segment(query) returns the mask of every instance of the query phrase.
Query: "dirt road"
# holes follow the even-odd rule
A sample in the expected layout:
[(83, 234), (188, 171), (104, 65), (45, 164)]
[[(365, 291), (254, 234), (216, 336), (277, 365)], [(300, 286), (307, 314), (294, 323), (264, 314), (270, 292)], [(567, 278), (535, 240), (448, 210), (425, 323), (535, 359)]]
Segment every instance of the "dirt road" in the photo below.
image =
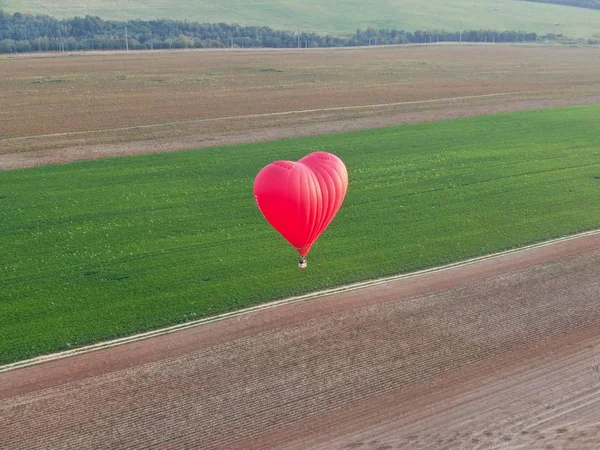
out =
[(437, 272), (424, 274), (356, 291), (288, 305), (121, 346), (0, 373), (0, 448), (260, 448), (597, 448), (600, 439), (600, 235), (596, 234)]

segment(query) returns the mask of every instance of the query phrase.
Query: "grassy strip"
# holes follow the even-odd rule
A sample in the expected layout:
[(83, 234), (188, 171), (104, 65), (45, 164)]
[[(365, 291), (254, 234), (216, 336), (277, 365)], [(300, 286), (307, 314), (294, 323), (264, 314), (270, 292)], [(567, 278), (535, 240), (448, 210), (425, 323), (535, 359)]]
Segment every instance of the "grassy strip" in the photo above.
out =
[[(369, 278), (413, 270), (501, 250), (600, 226), (600, 105), (498, 115), (232, 147), (101, 160), (0, 173), (0, 364), (12, 361), (231, 310), (290, 295)], [(316, 148), (332, 151), (345, 160), (352, 180), (344, 207), (310, 253), (308, 271), (297, 270), (295, 251), (268, 226), (256, 208), (252, 194), (252, 180), (261, 167), (275, 159), (297, 159)]]

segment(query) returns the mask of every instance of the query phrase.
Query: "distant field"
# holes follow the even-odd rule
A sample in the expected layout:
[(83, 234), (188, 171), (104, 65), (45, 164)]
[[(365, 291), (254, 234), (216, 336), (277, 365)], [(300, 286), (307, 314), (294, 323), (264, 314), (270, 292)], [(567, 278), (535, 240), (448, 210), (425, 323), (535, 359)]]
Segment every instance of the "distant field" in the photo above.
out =
[(592, 9), (600, 9), (600, 0), (522, 0), (524, 1), (528, 1), (545, 3), (566, 5)]
[(393, 27), (412, 31), (418, 29), (435, 29), (458, 30), (462, 28), (512, 30), (522, 30), (541, 33), (562, 33), (570, 37), (589, 37), (599, 32), (600, 11), (590, 10), (567, 6), (527, 2), (516, 0), (433, 0), (429, 1), (407, 0), (400, 2), (393, 0), (370, 2), (354, 0), (307, 0), (301, 3), (288, 0), (274, 0), (267, 2), (248, 2), (241, 0), (222, 1), (204, 0), (193, 2), (179, 0), (172, 2), (136, 0), (125, 2), (102, 0), (79, 1), (75, 2), (63, 0), (51, 2), (40, 0), (4, 0), (0, 6), (11, 12), (24, 12), (41, 13), (59, 17), (97, 15), (105, 19), (149, 19), (164, 18), (210, 22), (240, 23), (246, 25), (267, 25), (277, 29), (312, 31), (323, 33), (349, 34), (359, 27), (365, 28), (370, 25), (389, 28)]
[(597, 48), (490, 45), (435, 45), (343, 50), (327, 49), (304, 51), (291, 50), (154, 52), (121, 54), (101, 53), (42, 57), (38, 56), (0, 57), (0, 104), (12, 106), (0, 110), (0, 170), (10, 168), (115, 155), (206, 147), (379, 127), (396, 124), (560, 105), (600, 102), (600, 53)]
[[(451, 262), (600, 226), (600, 130), (597, 125), (600, 105), (498, 115), (248, 145), (75, 163), (0, 173), (0, 364), (44, 353), (231, 310), (311, 290)], [(259, 169), (274, 159), (296, 159), (315, 149), (325, 149), (342, 157), (348, 166), (351, 182), (345, 205), (309, 255), (309, 270), (298, 271), (295, 252), (268, 226), (253, 203), (252, 182)]]

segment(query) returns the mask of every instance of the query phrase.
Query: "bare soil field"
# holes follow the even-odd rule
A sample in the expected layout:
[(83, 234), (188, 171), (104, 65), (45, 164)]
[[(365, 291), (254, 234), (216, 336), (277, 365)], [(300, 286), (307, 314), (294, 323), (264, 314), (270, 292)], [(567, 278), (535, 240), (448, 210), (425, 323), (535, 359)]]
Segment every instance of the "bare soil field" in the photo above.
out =
[(340, 448), (347, 449), (446, 448), (598, 448), (600, 433), (600, 239), (599, 233), (350, 292), (261, 311), (159, 337), (0, 373), (0, 448), (20, 449), (47, 448)]
[(507, 45), (433, 45), (351, 49), (233, 51), (235, 50), (125, 53), (93, 53), (68, 55), (0, 57), (0, 170), (110, 156), (165, 151), (269, 140), (508, 111), (600, 102), (600, 51), (596, 48), (577, 48)]

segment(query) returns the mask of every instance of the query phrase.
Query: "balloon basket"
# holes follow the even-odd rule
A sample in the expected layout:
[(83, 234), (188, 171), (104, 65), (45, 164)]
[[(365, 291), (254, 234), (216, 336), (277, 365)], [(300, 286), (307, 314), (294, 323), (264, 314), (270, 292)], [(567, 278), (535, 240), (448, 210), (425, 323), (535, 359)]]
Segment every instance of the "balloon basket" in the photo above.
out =
[(298, 267), (301, 269), (306, 269), (307, 267), (307, 263), (306, 259), (301, 259), (298, 264)]

